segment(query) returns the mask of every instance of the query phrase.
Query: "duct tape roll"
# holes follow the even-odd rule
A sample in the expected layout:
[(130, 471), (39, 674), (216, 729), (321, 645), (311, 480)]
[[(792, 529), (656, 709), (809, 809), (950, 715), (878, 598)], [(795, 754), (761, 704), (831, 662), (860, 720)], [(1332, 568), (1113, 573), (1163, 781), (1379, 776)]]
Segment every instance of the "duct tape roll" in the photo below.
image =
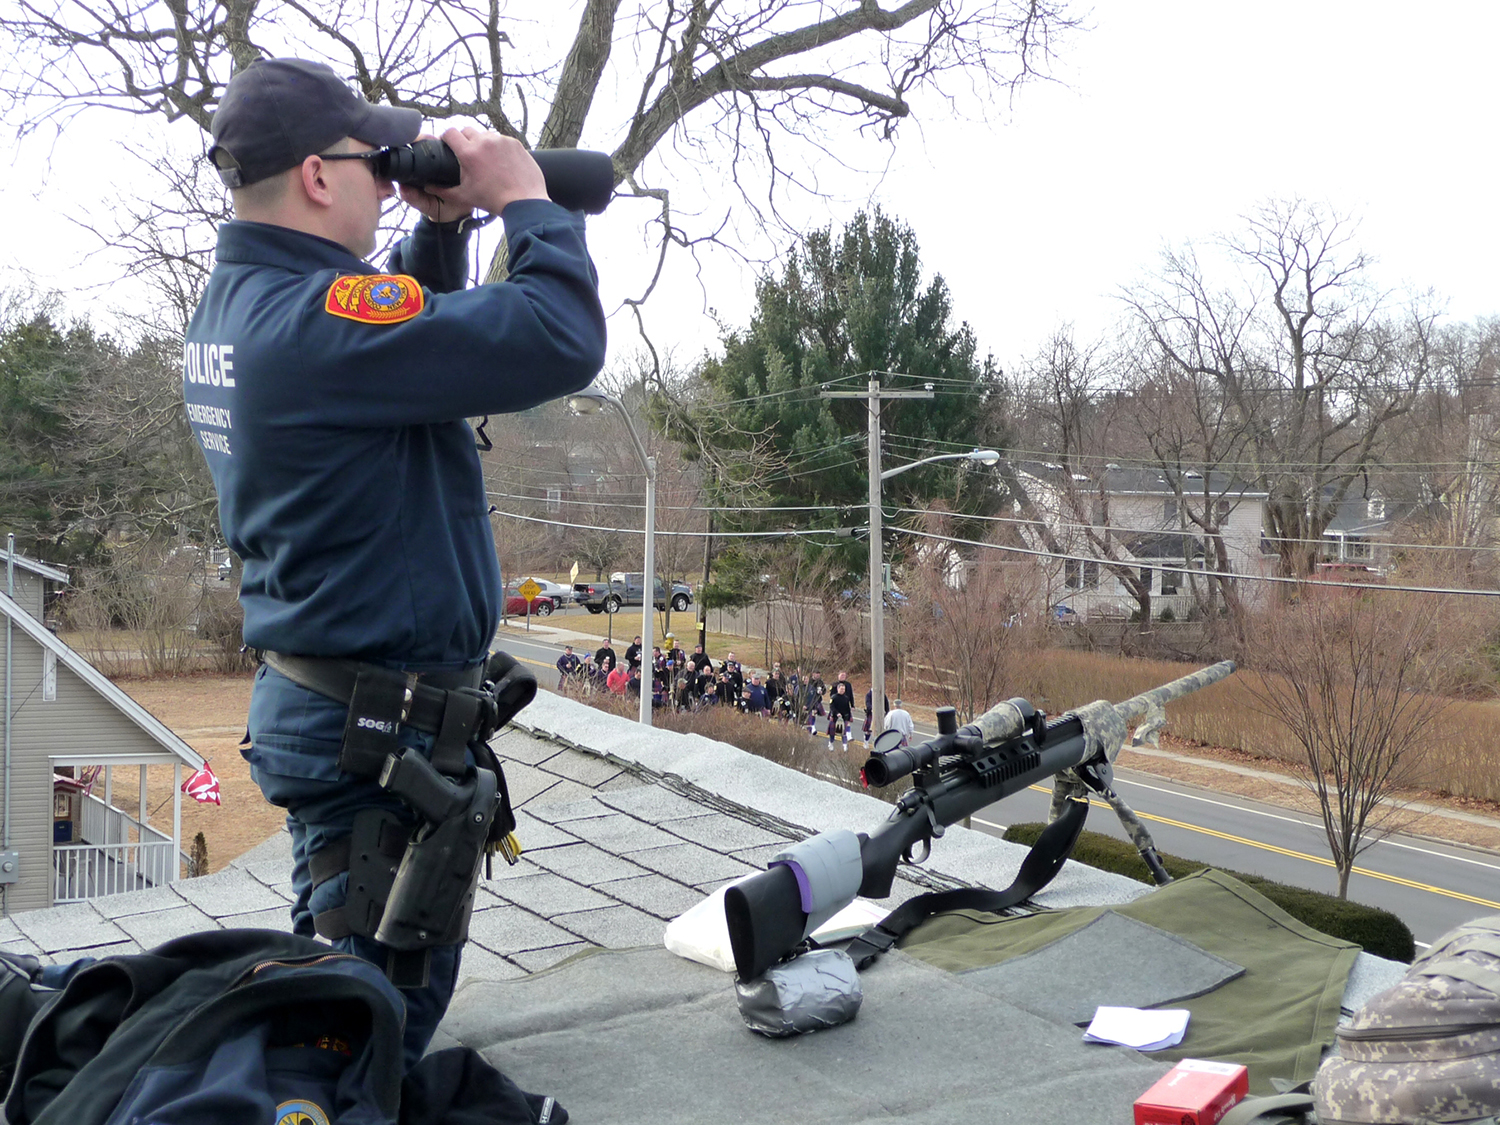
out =
[(789, 847), (773, 857), (768, 866), (788, 866), (796, 877), (801, 900), (801, 909), (808, 917), (803, 936), (807, 936), (851, 902), (858, 893), (863, 877), (859, 838), (853, 831), (837, 830), (822, 833)]

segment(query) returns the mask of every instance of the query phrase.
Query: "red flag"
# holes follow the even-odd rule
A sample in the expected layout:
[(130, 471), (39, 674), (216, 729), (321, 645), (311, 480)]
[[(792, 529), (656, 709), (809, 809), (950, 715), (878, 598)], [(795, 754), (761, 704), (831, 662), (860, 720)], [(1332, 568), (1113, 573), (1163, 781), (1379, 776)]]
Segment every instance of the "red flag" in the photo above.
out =
[(193, 774), (182, 783), (181, 790), (193, 799), (201, 803), (222, 806), (219, 782), (210, 765), (206, 761), (204, 766)]

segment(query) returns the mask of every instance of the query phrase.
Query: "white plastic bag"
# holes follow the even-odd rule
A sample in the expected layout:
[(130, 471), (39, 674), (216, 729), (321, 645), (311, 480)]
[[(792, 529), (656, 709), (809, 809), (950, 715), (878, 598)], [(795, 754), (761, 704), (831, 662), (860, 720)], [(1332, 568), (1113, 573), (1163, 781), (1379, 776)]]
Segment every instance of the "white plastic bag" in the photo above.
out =
[[(724, 972), (735, 972), (735, 965), (729, 938), (724, 903), (725, 891), (741, 879), (726, 884), (667, 924), (664, 936), (665, 947), (675, 954)], [(827, 921), (811, 936), (821, 942), (839, 941), (862, 933), (885, 917), (889, 911), (884, 907), (869, 900), (857, 898)]]

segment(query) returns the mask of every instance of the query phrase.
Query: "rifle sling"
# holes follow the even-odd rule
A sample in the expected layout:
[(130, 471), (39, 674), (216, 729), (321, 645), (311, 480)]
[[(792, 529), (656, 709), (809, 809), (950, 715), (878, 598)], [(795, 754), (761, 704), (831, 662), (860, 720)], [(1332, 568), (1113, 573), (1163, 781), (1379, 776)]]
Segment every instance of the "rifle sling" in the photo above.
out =
[(1083, 829), (1089, 807), (1087, 799), (1069, 798), (1066, 809), (1045, 828), (1025, 857), (1014, 881), (1002, 892), (978, 887), (928, 893), (913, 897), (868, 931), (852, 940), (845, 949), (859, 970), (864, 970), (908, 933), (930, 917), (938, 913), (966, 909), (988, 912), (999, 912), (1023, 902), (1048, 885), (1061, 869)]

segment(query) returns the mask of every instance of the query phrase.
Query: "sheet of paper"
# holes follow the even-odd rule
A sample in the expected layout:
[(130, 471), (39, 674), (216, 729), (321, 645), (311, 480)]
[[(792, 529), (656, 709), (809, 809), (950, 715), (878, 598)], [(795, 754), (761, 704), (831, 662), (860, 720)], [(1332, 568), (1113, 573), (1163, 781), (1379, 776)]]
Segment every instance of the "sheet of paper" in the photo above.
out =
[(1188, 1024), (1190, 1011), (1182, 1009), (1155, 1010), (1123, 1007), (1100, 1006), (1084, 1035), (1084, 1041), (1127, 1046), (1142, 1051), (1161, 1050), (1181, 1042)]

